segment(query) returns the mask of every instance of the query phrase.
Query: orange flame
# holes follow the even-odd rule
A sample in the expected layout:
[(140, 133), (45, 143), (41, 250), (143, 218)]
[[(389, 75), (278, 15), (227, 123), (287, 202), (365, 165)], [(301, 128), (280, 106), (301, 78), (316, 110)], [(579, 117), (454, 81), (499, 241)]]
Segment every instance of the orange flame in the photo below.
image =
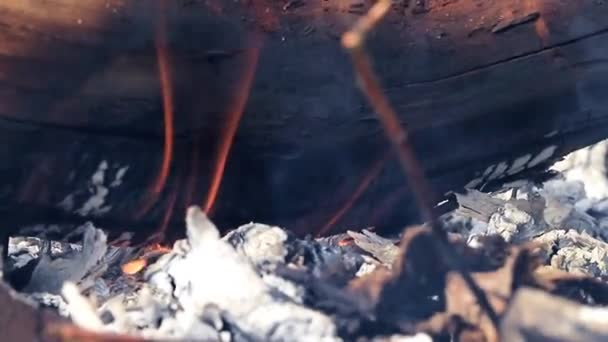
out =
[(161, 89), (163, 102), (164, 140), (163, 159), (161, 169), (153, 189), (154, 193), (158, 194), (162, 191), (167, 179), (172, 159), (174, 130), (173, 123), (174, 119), (173, 106), (173, 95), (171, 83), (171, 77), (170, 73), (168, 51), (166, 47), (158, 43), (157, 48), (157, 52), (159, 69), (161, 84)]
[(166, 0), (160, 1), (159, 18), (155, 39), (156, 47), (157, 61), (159, 72), (163, 110), (163, 120), (164, 130), (163, 135), (164, 139), (163, 148), (163, 155), (161, 167), (152, 187), (142, 206), (136, 214), (136, 218), (140, 218), (147, 213), (157, 200), (166, 183), (169, 173), (172, 160), (174, 129), (174, 107), (171, 71), (169, 53), (167, 46), (167, 25), (165, 11), (166, 13)]
[(387, 153), (384, 157), (376, 162), (368, 172), (356, 189), (352, 196), (349, 199), (323, 227), (318, 231), (317, 236), (322, 236), (326, 234), (350, 209), (358, 199), (365, 191), (369, 186), (374, 179), (376, 179), (379, 174), (382, 170), (388, 158), (389, 154)]
[(123, 273), (129, 275), (133, 275), (138, 273), (144, 269), (148, 264), (148, 260), (152, 257), (161, 254), (170, 253), (171, 249), (158, 243), (155, 243), (144, 248), (143, 255), (141, 257), (128, 262), (122, 265), (121, 269)]
[(217, 197), (222, 180), (225, 167), (232, 144), (249, 95), (250, 88), (254, 77), (259, 55), (260, 47), (255, 47), (249, 50), (243, 78), (238, 87), (236, 94), (236, 98), (231, 108), (228, 112), (228, 117), (226, 123), (220, 142), (210, 188), (204, 206), (204, 211), (209, 215), (213, 207)]
[(350, 237), (346, 238), (345, 238), (337, 242), (338, 246), (342, 247), (349, 246), (354, 244), (354, 239)]
[(130, 261), (130, 262), (123, 264), (121, 268), (123, 273), (129, 275), (133, 275), (139, 272), (145, 267), (147, 266), (147, 259), (141, 258)]

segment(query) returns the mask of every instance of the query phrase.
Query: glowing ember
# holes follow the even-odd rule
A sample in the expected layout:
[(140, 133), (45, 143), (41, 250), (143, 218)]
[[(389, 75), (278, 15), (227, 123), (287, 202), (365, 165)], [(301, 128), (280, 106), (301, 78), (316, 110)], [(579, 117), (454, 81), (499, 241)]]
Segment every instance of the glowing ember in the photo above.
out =
[(168, 247), (164, 246), (159, 243), (156, 243), (145, 248), (145, 253), (148, 254), (152, 253), (157, 254), (162, 254), (170, 252), (172, 250)]
[(144, 248), (143, 256), (139, 258), (133, 260), (122, 265), (121, 269), (124, 274), (132, 275), (136, 274), (145, 268), (148, 264), (148, 260), (153, 257), (161, 255), (167, 253), (171, 251), (171, 249), (158, 243), (155, 243)]
[(222, 132), (222, 134), (210, 188), (204, 206), (204, 210), (208, 215), (210, 214), (219, 191), (225, 167), (233, 140), (235, 135), (249, 95), (249, 91), (253, 80), (259, 55), (259, 47), (255, 47), (247, 50), (246, 64), (243, 78), (238, 87), (235, 100), (227, 115), (226, 125)]
[(129, 275), (133, 275), (139, 272), (145, 267), (147, 266), (147, 259), (139, 258), (141, 259), (136, 259), (124, 264), (121, 268), (123, 273)]
[(383, 168), (388, 158), (389, 154), (387, 153), (383, 158), (377, 161), (363, 179), (353, 194), (349, 199), (323, 227), (318, 231), (317, 236), (321, 236), (326, 234), (348, 211), (354, 204), (357, 200), (365, 191), (369, 186), (373, 180), (377, 177)]
[(354, 244), (354, 239), (349, 237), (341, 240), (337, 243), (339, 245), (337, 246), (343, 247), (348, 246)]

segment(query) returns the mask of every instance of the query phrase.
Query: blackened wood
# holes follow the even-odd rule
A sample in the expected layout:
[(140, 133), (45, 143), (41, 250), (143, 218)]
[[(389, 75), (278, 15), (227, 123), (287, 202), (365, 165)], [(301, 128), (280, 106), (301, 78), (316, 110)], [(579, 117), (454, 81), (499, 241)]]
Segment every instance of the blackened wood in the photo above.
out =
[[(364, 177), (390, 148), (380, 126), (356, 85), (352, 68), (337, 39), (358, 17), (345, 2), (316, 0), (285, 10), (279, 2), (167, 1), (166, 8), (169, 50), (172, 70), (176, 131), (175, 156), (169, 183), (150, 211), (144, 211), (162, 159), (162, 106), (155, 45), (161, 1), (62, 0), (51, 2), (9, 2), (0, 5), (0, 144), (0, 202), (7, 213), (28, 212), (40, 207), (55, 210), (60, 202), (64, 211), (118, 222), (119, 230), (138, 226), (146, 233), (159, 226), (174, 191), (178, 191), (173, 221), (180, 225), (187, 204), (202, 203), (208, 190), (220, 131), (247, 63), (245, 49), (262, 46), (254, 83), (229, 161), (213, 218), (223, 227), (254, 220), (283, 225), (301, 232), (316, 232), (343, 207)], [(438, 195), (466, 186), (479, 187), (491, 180), (529, 169), (542, 169), (560, 155), (608, 136), (608, 63), (608, 8), (595, 2), (530, 1), (512, 0), (497, 2), (462, 1), (430, 2), (423, 14), (396, 6), (370, 39), (368, 46), (388, 95), (412, 133), (415, 146)], [(341, 228), (373, 226), (397, 230), (417, 214), (397, 164), (392, 158), (364, 193), (335, 225)], [(84, 205), (92, 198), (99, 199), (96, 212)], [(262, 31), (261, 41), (251, 37), (254, 31)], [(32, 215), (11, 215), (19, 220)]]
[(32, 341), (55, 342), (61, 340), (44, 335), (45, 329), (55, 324), (65, 324), (65, 320), (49, 310), (39, 308), (35, 307), (33, 303), (27, 301), (4, 283), (0, 281), (0, 303), (4, 309), (0, 311), (0, 330), (3, 334), (3, 340), (10, 341)]

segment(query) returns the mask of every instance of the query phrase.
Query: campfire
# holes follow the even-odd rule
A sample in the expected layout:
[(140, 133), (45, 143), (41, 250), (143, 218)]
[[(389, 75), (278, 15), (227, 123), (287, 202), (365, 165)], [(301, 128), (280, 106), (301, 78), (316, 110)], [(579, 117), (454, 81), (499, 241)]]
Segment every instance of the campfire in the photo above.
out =
[(550, 1), (485, 3), (472, 0), (393, 1), (389, 0), (235, 1), (92, 1), (87, 5), (71, 0), (27, 5), (14, 1), (0, 5), (0, 23), (0, 125), (6, 144), (18, 147), (2, 153), (8, 165), (0, 170), (0, 207), (4, 209), (2, 281), (0, 285), (0, 327), (8, 341), (435, 341), (603, 340), (607, 338), (608, 173), (606, 169), (608, 122), (606, 46), (605, 6)]

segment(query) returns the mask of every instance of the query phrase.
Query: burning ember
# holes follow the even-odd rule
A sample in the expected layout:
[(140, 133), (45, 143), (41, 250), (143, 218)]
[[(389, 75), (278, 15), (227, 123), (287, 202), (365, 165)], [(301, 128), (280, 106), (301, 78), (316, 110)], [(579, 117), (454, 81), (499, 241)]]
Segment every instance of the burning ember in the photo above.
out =
[(141, 258), (140, 258), (129, 262), (123, 265), (122, 268), (123, 273), (130, 275), (133, 275), (139, 272), (145, 267), (147, 266), (147, 259)]
[(130, 261), (121, 266), (123, 273), (129, 275), (133, 275), (139, 272), (147, 266), (150, 259), (157, 258), (162, 255), (170, 252), (172, 250), (170, 248), (163, 246), (159, 244), (154, 244), (143, 249), (143, 255), (134, 260)]

